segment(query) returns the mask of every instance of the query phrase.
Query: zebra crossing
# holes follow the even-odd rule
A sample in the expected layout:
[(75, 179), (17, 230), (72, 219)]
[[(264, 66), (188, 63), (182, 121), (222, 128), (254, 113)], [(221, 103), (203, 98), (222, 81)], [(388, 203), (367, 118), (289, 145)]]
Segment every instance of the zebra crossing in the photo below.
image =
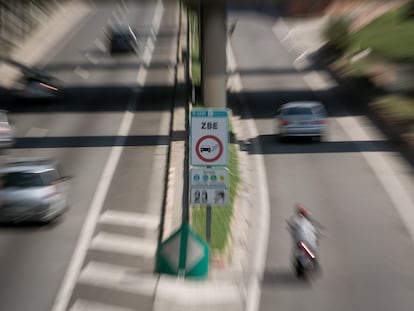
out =
[(157, 244), (157, 238), (160, 216), (116, 210), (106, 210), (99, 217), (94, 235), (89, 244), (89, 248), (73, 291), (68, 310), (73, 311), (93, 311), (97, 310), (126, 311), (134, 310), (144, 311), (153, 309), (154, 297), (158, 281), (157, 277), (153, 272), (155, 255)]

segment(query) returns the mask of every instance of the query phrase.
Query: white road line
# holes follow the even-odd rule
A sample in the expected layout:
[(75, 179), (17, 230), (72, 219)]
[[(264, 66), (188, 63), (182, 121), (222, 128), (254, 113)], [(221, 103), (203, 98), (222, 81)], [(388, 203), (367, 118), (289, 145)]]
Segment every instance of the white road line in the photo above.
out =
[(164, 12), (164, 8), (162, 0), (158, 0), (157, 5), (154, 16), (152, 25), (156, 34), (158, 33), (161, 23), (162, 17)]
[(99, 303), (97, 302), (82, 299), (78, 299), (73, 305), (70, 309), (69, 311), (136, 311), (138, 310), (127, 308), (125, 308), (113, 305)]
[(108, 224), (124, 226), (142, 228), (156, 229), (159, 225), (160, 221), (160, 215), (153, 215), (138, 213), (131, 212), (110, 210), (106, 210), (101, 216), (98, 223), (104, 224)]
[[(382, 152), (361, 152), (366, 161), (380, 182), (393, 203), (402, 220), (409, 231), (413, 242), (414, 242), (414, 203), (408, 193), (408, 189), (406, 189), (397, 176), (385, 157), (386, 157), (386, 153)], [(339, 118), (338, 121), (342, 128), (353, 141), (363, 140), (368, 141), (370, 140), (370, 136), (354, 117), (348, 117), (344, 118)]]
[[(84, 260), (99, 217), (110, 185), (124, 147), (112, 147), (110, 154), (106, 163), (99, 183), (95, 193), (79, 238), (67, 270), (55, 301), (51, 311), (64, 311), (66, 310)], [(135, 109), (137, 93), (134, 92), (130, 100), (128, 110), (125, 114), (121, 122), (120, 128), (118, 132), (118, 136), (127, 129), (131, 128), (132, 120), (127, 112), (136, 110)], [(120, 136), (121, 140), (126, 138)]]
[(129, 267), (96, 262), (90, 262), (82, 271), (79, 278), (79, 283), (107, 289), (126, 292), (134, 294), (141, 294), (147, 296), (151, 296), (154, 294), (158, 280), (154, 274), (142, 273)]
[(85, 53), (84, 56), (87, 60), (93, 64), (95, 64), (95, 65), (99, 63), (99, 60), (95, 57), (89, 53)]
[[(254, 228), (261, 228), (255, 232), (256, 236), (254, 238), (255, 243), (254, 245), (255, 249), (249, 250), (252, 255), (252, 259), (248, 278), (246, 304), (246, 311), (254, 311), (259, 309), (261, 290), (261, 284), (263, 277), (268, 245), (270, 222), (270, 211), (266, 172), (263, 158), (260, 151), (260, 146), (255, 143), (254, 147), (257, 151), (256, 156), (252, 156), (257, 173), (257, 179), (255, 183), (257, 191), (257, 199), (254, 204), (259, 207), (256, 212), (259, 214), (252, 219), (257, 223), (250, 224)], [(235, 70), (236, 63), (233, 51), (230, 43), (227, 47), (228, 64)], [(247, 124), (249, 133), (252, 137), (257, 137), (258, 133), (252, 118), (248, 118)], [(242, 84), (239, 73), (235, 76), (236, 89), (242, 90)], [(246, 114), (249, 114), (248, 108), (243, 101), (243, 108)]]
[(93, 239), (90, 245), (89, 249), (109, 252), (149, 258), (153, 258), (155, 255), (157, 244), (157, 240), (153, 238), (153, 240), (128, 236), (119, 234), (108, 233), (102, 232), (104, 233), (98, 233)]
[(115, 19), (119, 25), (120, 24), (122, 23), (122, 19), (119, 15), (120, 12), (118, 12), (115, 10), (116, 11), (112, 11), (112, 14)]
[(116, 8), (116, 12), (121, 16), (123, 20), (126, 20), (127, 18), (126, 11), (125, 11), (120, 3), (117, 3)]
[[(142, 57), (142, 59), (147, 67), (149, 65), (152, 58), (155, 45), (154, 42), (156, 38), (159, 28), (163, 14), (164, 8), (161, 0), (158, 0), (154, 16), (152, 22), (154, 32), (154, 38), (148, 37)], [(144, 66), (140, 66), (138, 71), (136, 80), (138, 85), (142, 86), (144, 81), (146, 80), (147, 74), (147, 70)]]
[[(228, 87), (230, 87), (232, 91), (236, 92), (240, 92), (242, 88), (241, 79), (239, 74), (238, 73), (235, 73), (231, 74), (228, 80)], [(233, 72), (235, 72), (236, 68), (236, 64), (235, 59), (231, 45), (228, 39), (226, 49), (227, 57), (228, 71)]]
[(136, 80), (139, 86), (143, 86), (146, 80), (147, 74), (148, 73), (146, 69), (141, 65), (138, 71)]
[[(85, 222), (83, 227), (76, 247), (55, 301), (51, 311), (65, 311), (67, 307), (82, 266), (99, 217), (113, 176), (124, 147), (113, 147), (110, 154), (101, 177)], [(128, 112), (135, 110), (137, 92), (133, 92), (127, 111), (124, 115), (118, 134), (120, 140), (126, 139), (122, 135), (130, 129), (132, 122), (131, 116)], [(153, 25), (160, 24), (163, 10), (162, 0), (158, 0), (156, 11), (153, 22)], [(109, 19), (108, 24), (113, 23)], [(155, 278), (154, 280), (154, 289), (155, 287)]]
[(113, 29), (115, 26), (115, 24), (111, 18), (107, 19), (107, 24), (109, 29)]
[(89, 78), (90, 74), (88, 71), (79, 66), (78, 66), (73, 70), (75, 74), (76, 74), (82, 78), (86, 80), (87, 79)]
[(123, 117), (123, 121), (118, 131), (118, 135), (121, 136), (127, 136), (131, 125), (133, 120), (134, 114), (130, 111), (129, 110), (125, 112)]
[(107, 49), (104, 43), (98, 38), (97, 37), (94, 41), (95, 46), (100, 50), (103, 52), (105, 52)]

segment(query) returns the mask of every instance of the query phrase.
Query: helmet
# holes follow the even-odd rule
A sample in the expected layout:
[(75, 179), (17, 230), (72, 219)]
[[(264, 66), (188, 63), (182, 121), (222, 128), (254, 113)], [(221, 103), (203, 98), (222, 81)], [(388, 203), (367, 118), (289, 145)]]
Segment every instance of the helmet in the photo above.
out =
[(295, 207), (296, 207), (297, 214), (300, 215), (304, 216), (304, 217), (308, 218), (310, 217), (310, 213), (307, 209), (303, 207), (303, 205), (298, 203)]

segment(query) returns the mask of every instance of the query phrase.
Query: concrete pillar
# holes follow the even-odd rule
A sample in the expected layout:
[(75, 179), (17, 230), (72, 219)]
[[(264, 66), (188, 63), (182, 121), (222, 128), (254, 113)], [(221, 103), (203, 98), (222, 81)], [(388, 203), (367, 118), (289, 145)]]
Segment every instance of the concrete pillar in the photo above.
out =
[(227, 38), (226, 15), (226, 6), (225, 1), (202, 1), (201, 10), (201, 30), (202, 34), (201, 51), (201, 74), (202, 96), (204, 106), (208, 108), (227, 108), (226, 83), (226, 42)]

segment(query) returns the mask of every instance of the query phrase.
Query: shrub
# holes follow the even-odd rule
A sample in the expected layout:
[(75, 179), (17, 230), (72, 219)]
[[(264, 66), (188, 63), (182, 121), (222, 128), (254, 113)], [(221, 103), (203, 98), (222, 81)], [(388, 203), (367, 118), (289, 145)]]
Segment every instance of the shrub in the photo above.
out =
[(343, 54), (351, 43), (350, 24), (349, 20), (344, 17), (335, 17), (330, 20), (327, 25), (323, 32), (324, 39), (327, 41), (326, 47), (333, 52)]

